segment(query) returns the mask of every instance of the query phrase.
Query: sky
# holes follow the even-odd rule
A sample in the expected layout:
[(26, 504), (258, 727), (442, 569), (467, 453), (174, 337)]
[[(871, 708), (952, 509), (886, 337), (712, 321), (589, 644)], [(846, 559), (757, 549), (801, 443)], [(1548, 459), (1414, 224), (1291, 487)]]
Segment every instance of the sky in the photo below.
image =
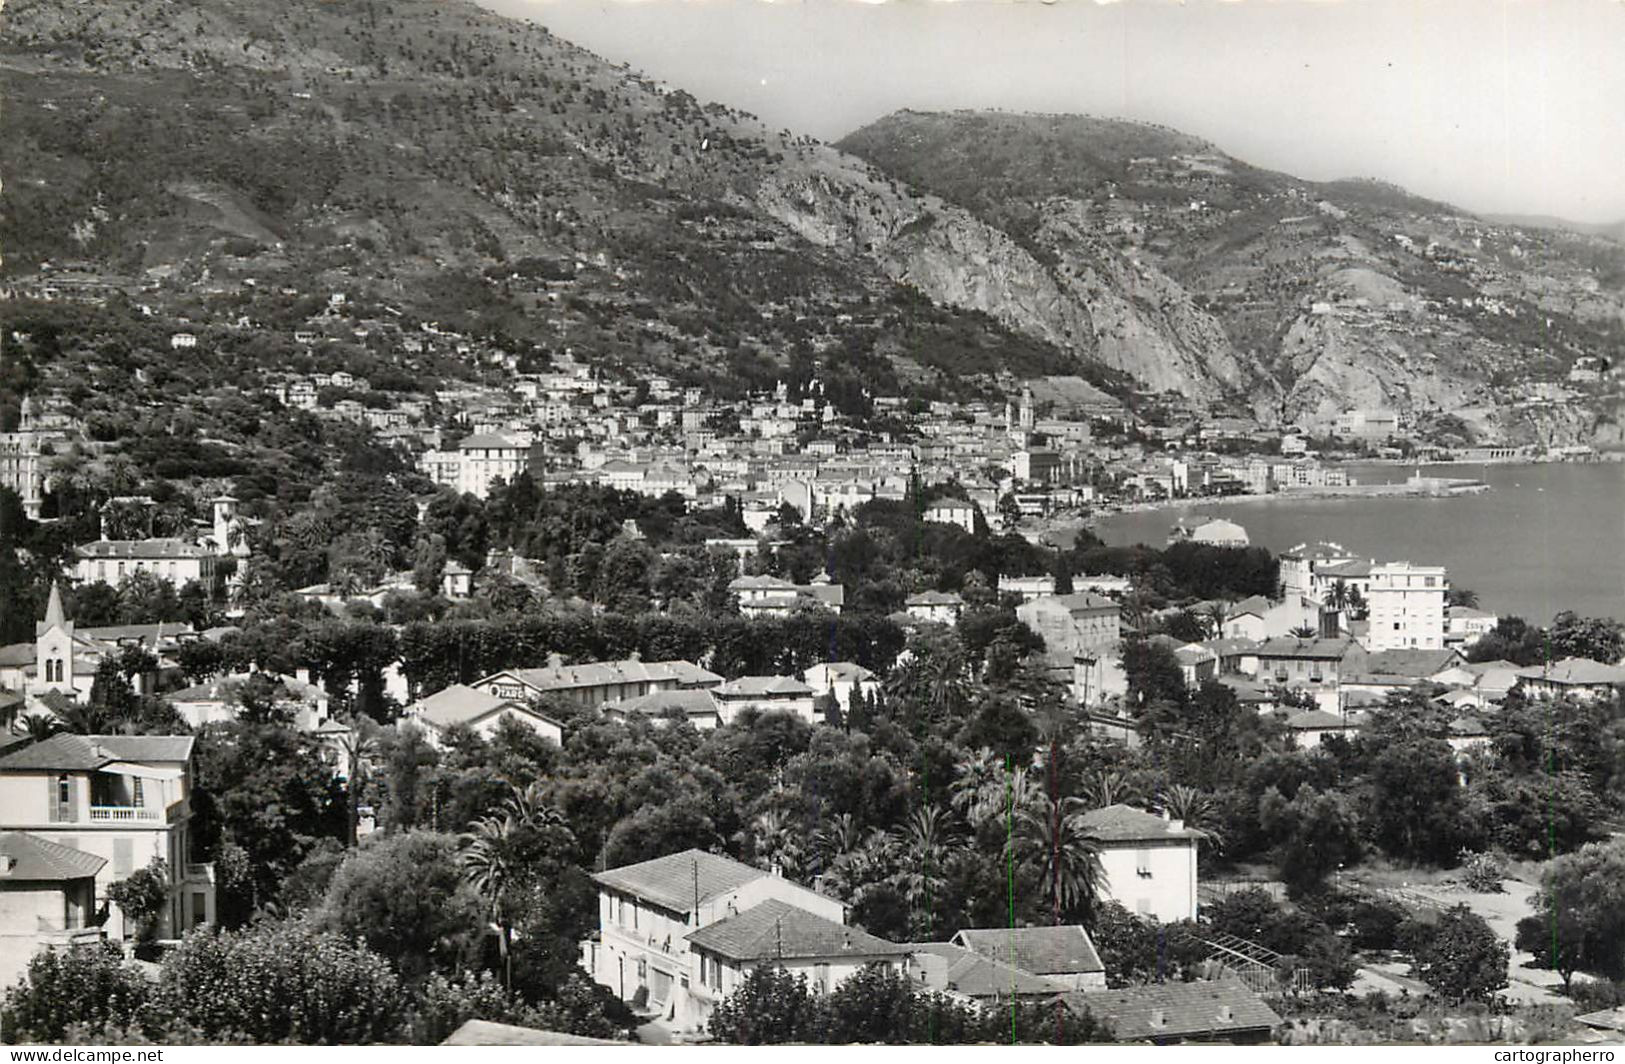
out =
[(994, 109), (1087, 114), (1157, 122), (1209, 140), (1234, 157), (1313, 180), (1374, 176), (1476, 212), (1554, 215), (1582, 222), (1625, 222), (1625, 0), (985, 0), (479, 0), (490, 9), (543, 23), (558, 35), (707, 100), (717, 100), (756, 114), (769, 124), (832, 141), (894, 110)]

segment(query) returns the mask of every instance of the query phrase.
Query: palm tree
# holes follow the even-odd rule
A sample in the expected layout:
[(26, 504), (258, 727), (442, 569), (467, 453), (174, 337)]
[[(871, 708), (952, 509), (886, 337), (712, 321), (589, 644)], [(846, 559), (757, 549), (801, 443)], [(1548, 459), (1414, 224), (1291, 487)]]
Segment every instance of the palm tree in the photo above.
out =
[(758, 815), (752, 823), (758, 856), (768, 861), (774, 872), (793, 878), (799, 875), (804, 855), (799, 833), (788, 819), (779, 810), (771, 809)]
[(1195, 788), (1185, 785), (1173, 785), (1159, 794), (1159, 803), (1170, 818), (1182, 821), (1187, 828), (1200, 833), (1200, 842), (1209, 845), (1214, 852), (1222, 851), (1224, 841), (1222, 832), (1217, 825), (1215, 811), (1212, 800)]
[(894, 839), (896, 858), (901, 867), (893, 879), (906, 898), (928, 933), (935, 900), (945, 887), (944, 869), (948, 835), (947, 825), (935, 807), (921, 806), (910, 815)]
[(1350, 587), (1344, 579), (1338, 579), (1329, 588), (1326, 598), (1326, 604), (1329, 608), (1340, 611), (1346, 609), (1350, 604)]
[(561, 835), (569, 835), (566, 821), (559, 809), (544, 802), (540, 783), (533, 783), (523, 790), (514, 786), (498, 813), (475, 820), (471, 830), (462, 835), (463, 845), (457, 859), (464, 878), (487, 903), (492, 921), (499, 933), (499, 948), (503, 962), (505, 987), (511, 990), (511, 946), (513, 922), (509, 901), (530, 870), (538, 840), (562, 829)]
[(1289, 634), (1296, 638), (1303, 639), (1313, 639), (1318, 635), (1317, 630), (1311, 626), (1304, 625), (1295, 627), (1290, 630)]
[(1050, 904), (1052, 916), (1056, 923), (1073, 919), (1089, 922), (1105, 880), (1098, 847), (1085, 822), (1086, 804), (1075, 797), (1043, 804), (1038, 810), (1022, 810), (1017, 816), (1016, 832), (1012, 841), (1017, 858), (1037, 873), (1042, 897)]
[(1039, 788), (1026, 766), (1013, 766), (990, 750), (986, 749), (960, 763), (961, 773), (953, 788), (951, 804), (973, 830), (978, 830), (992, 821), (1004, 822), (1014, 810), (1030, 804), (1037, 798)]
[(825, 861), (832, 863), (842, 856), (856, 852), (863, 841), (863, 835), (851, 813), (842, 813), (830, 820), (827, 825), (818, 829), (814, 836), (815, 849)]
[(1102, 808), (1131, 801), (1138, 797), (1138, 791), (1122, 772), (1111, 769), (1097, 769), (1085, 775), (1081, 789), (1082, 797), (1091, 808)]
[(23, 735), (36, 742), (45, 740), (64, 729), (62, 722), (53, 715), (45, 713), (26, 713), (10, 722), (10, 729), (14, 734)]
[(518, 828), (513, 817), (492, 815), (475, 820), (471, 830), (462, 836), (465, 844), (458, 854), (458, 864), (464, 878), (486, 902), (492, 919), (500, 931), (499, 948), (503, 963), (505, 988), (512, 990), (511, 946), (512, 926), (505, 903), (517, 877), (517, 869), (513, 858), (514, 838)]
[(1214, 601), (1207, 606), (1203, 613), (1203, 617), (1214, 639), (1223, 637), (1224, 627), (1229, 618), (1228, 604), (1221, 601)]

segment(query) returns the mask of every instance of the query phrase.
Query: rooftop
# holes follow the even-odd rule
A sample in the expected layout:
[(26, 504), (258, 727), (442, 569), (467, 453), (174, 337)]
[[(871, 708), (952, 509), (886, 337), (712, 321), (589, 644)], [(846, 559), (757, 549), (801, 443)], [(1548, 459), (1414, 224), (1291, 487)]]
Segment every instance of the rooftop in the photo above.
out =
[(770, 873), (727, 857), (695, 849), (688, 850), (595, 874), (593, 878), (602, 885), (649, 901), (675, 912), (692, 911), (695, 903), (733, 890)]
[(85, 735), (59, 733), (49, 738), (9, 752), (0, 757), (0, 771), (56, 770), (61, 771), (93, 771), (113, 762), (160, 762), (183, 763), (189, 761), (195, 740), (193, 736), (119, 735)]
[(795, 697), (813, 694), (812, 689), (808, 684), (794, 678), (781, 676), (744, 676), (714, 688), (715, 694), (720, 697), (761, 697), (768, 696)]
[(1080, 924), (1046, 927), (971, 929), (961, 930), (955, 937), (956, 942), (982, 955), (1038, 976), (1103, 972), (1104, 966), (1086, 930)]
[(60, 881), (93, 877), (107, 864), (106, 859), (23, 832), (0, 832), (0, 853), (6, 860), (0, 862), (0, 881)]
[(1605, 664), (1588, 659), (1571, 657), (1546, 666), (1536, 666), (1520, 669), (1517, 674), (1521, 679), (1538, 680), (1561, 685), (1588, 686), (1625, 684), (1625, 668)]
[(1184, 827), (1181, 823), (1120, 803), (1082, 813), (1083, 825), (1090, 836), (1103, 841), (1141, 841), (1167, 839), (1199, 839), (1202, 833)]
[(1238, 1032), (1255, 1032), (1273, 1029), (1282, 1019), (1259, 997), (1237, 979), (1211, 981), (1173, 982), (1066, 995), (1065, 1002), (1075, 1011), (1085, 1011), (1109, 1025), (1117, 1041), (1133, 1041), (1219, 1037)]
[(1051, 996), (1064, 992), (1066, 985), (1007, 964), (967, 948), (950, 943), (923, 942), (905, 944), (905, 948), (915, 955), (929, 954), (941, 957), (946, 961), (945, 986), (926, 985), (931, 989), (953, 991), (972, 998), (1002, 997)]
[(685, 936), (690, 943), (731, 960), (744, 961), (777, 958), (865, 957), (903, 955), (909, 952), (908, 947), (879, 938), (858, 928), (834, 922), (778, 899), (768, 899), (742, 912), (701, 928)]

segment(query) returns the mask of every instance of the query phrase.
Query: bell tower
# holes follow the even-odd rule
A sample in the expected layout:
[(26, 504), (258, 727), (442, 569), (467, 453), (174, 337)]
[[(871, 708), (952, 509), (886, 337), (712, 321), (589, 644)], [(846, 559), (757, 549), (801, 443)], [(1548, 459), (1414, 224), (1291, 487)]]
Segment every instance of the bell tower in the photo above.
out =
[(76, 694), (73, 685), (74, 653), (74, 625), (65, 615), (58, 585), (54, 582), (50, 592), (44, 621), (36, 623), (36, 665), (34, 690), (39, 693), (54, 690), (62, 692), (71, 698)]

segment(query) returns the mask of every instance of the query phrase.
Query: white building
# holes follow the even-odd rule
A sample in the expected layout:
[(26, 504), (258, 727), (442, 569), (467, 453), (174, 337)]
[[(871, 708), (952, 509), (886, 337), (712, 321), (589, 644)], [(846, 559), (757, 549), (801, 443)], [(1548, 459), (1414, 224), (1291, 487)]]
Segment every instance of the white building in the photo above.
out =
[(177, 589), (193, 580), (209, 590), (215, 587), (217, 555), (206, 547), (176, 538), (152, 538), (140, 540), (100, 540), (76, 547), (75, 576), (81, 584), (98, 582), (117, 587), (138, 572), (147, 572), (159, 579), (170, 581)]
[(763, 714), (780, 712), (789, 714), (808, 723), (817, 723), (814, 712), (815, 690), (810, 685), (792, 677), (778, 676), (745, 676), (714, 687), (709, 691), (717, 703), (721, 724), (731, 724), (745, 709), (754, 709)]
[(846, 977), (875, 962), (906, 968), (908, 949), (847, 925), (844, 904), (771, 873), (716, 854), (690, 850), (595, 874), (600, 890), (600, 926), (597, 936), (583, 943), (581, 963), (594, 979), (624, 1000), (654, 1011), (665, 1026), (680, 1030), (702, 1030), (716, 1005), (732, 993), (755, 967), (778, 964), (793, 974), (805, 974), (814, 992), (827, 993)]
[(865, 698), (872, 697), (880, 688), (879, 680), (871, 670), (850, 661), (814, 664), (804, 671), (802, 679), (819, 697), (827, 693), (834, 698), (843, 711), (849, 711), (855, 694), (861, 693)]
[[(189, 842), (192, 736), (60, 734), (15, 748), (0, 757), (0, 832), (20, 832), (73, 852), (64, 861), (93, 877), (95, 903), (107, 902), (107, 888), (161, 858), (168, 865), (168, 901), (159, 915), (158, 937), (179, 937), (184, 931), (213, 920), (215, 899), (212, 866), (191, 862)], [(116, 936), (134, 933), (115, 906), (105, 930)], [(8, 894), (0, 894), (0, 905), (18, 901)], [(12, 924), (11, 914), (0, 914), (0, 922)]]
[(1369, 590), (1366, 594), (1369, 621), (1367, 649), (1373, 651), (1406, 648), (1441, 649), (1445, 643), (1446, 598), (1449, 586), (1446, 568), (1439, 566), (1418, 566), (1406, 561), (1372, 565)]
[(1165, 819), (1121, 803), (1082, 814), (1087, 832), (1096, 840), (1105, 881), (1101, 899), (1119, 902), (1131, 912), (1168, 922), (1195, 918), (1197, 911), (1197, 849), (1201, 834), (1185, 827), (1181, 821)]
[(955, 624), (963, 607), (963, 600), (958, 594), (949, 592), (926, 591), (909, 597), (905, 602), (905, 610), (909, 616), (921, 621), (946, 624)]
[(924, 520), (928, 522), (957, 525), (969, 533), (975, 533), (976, 506), (972, 503), (954, 499), (939, 499), (927, 507), (922, 515)]
[(441, 746), (447, 733), (453, 728), (462, 726), (487, 739), (495, 735), (506, 719), (529, 727), (558, 746), (563, 746), (563, 724), (532, 708), (521, 700), (504, 697), (459, 684), (455, 684), (417, 701), (405, 709), (404, 716), (420, 725), (431, 744)]
[(530, 468), (530, 446), (505, 437), (491, 434), (476, 434), (460, 440), (455, 451), (429, 451), (420, 459), (420, 469), (433, 481), (460, 494), (472, 494), (483, 499), (488, 496), (492, 480), (501, 477), (506, 483)]

